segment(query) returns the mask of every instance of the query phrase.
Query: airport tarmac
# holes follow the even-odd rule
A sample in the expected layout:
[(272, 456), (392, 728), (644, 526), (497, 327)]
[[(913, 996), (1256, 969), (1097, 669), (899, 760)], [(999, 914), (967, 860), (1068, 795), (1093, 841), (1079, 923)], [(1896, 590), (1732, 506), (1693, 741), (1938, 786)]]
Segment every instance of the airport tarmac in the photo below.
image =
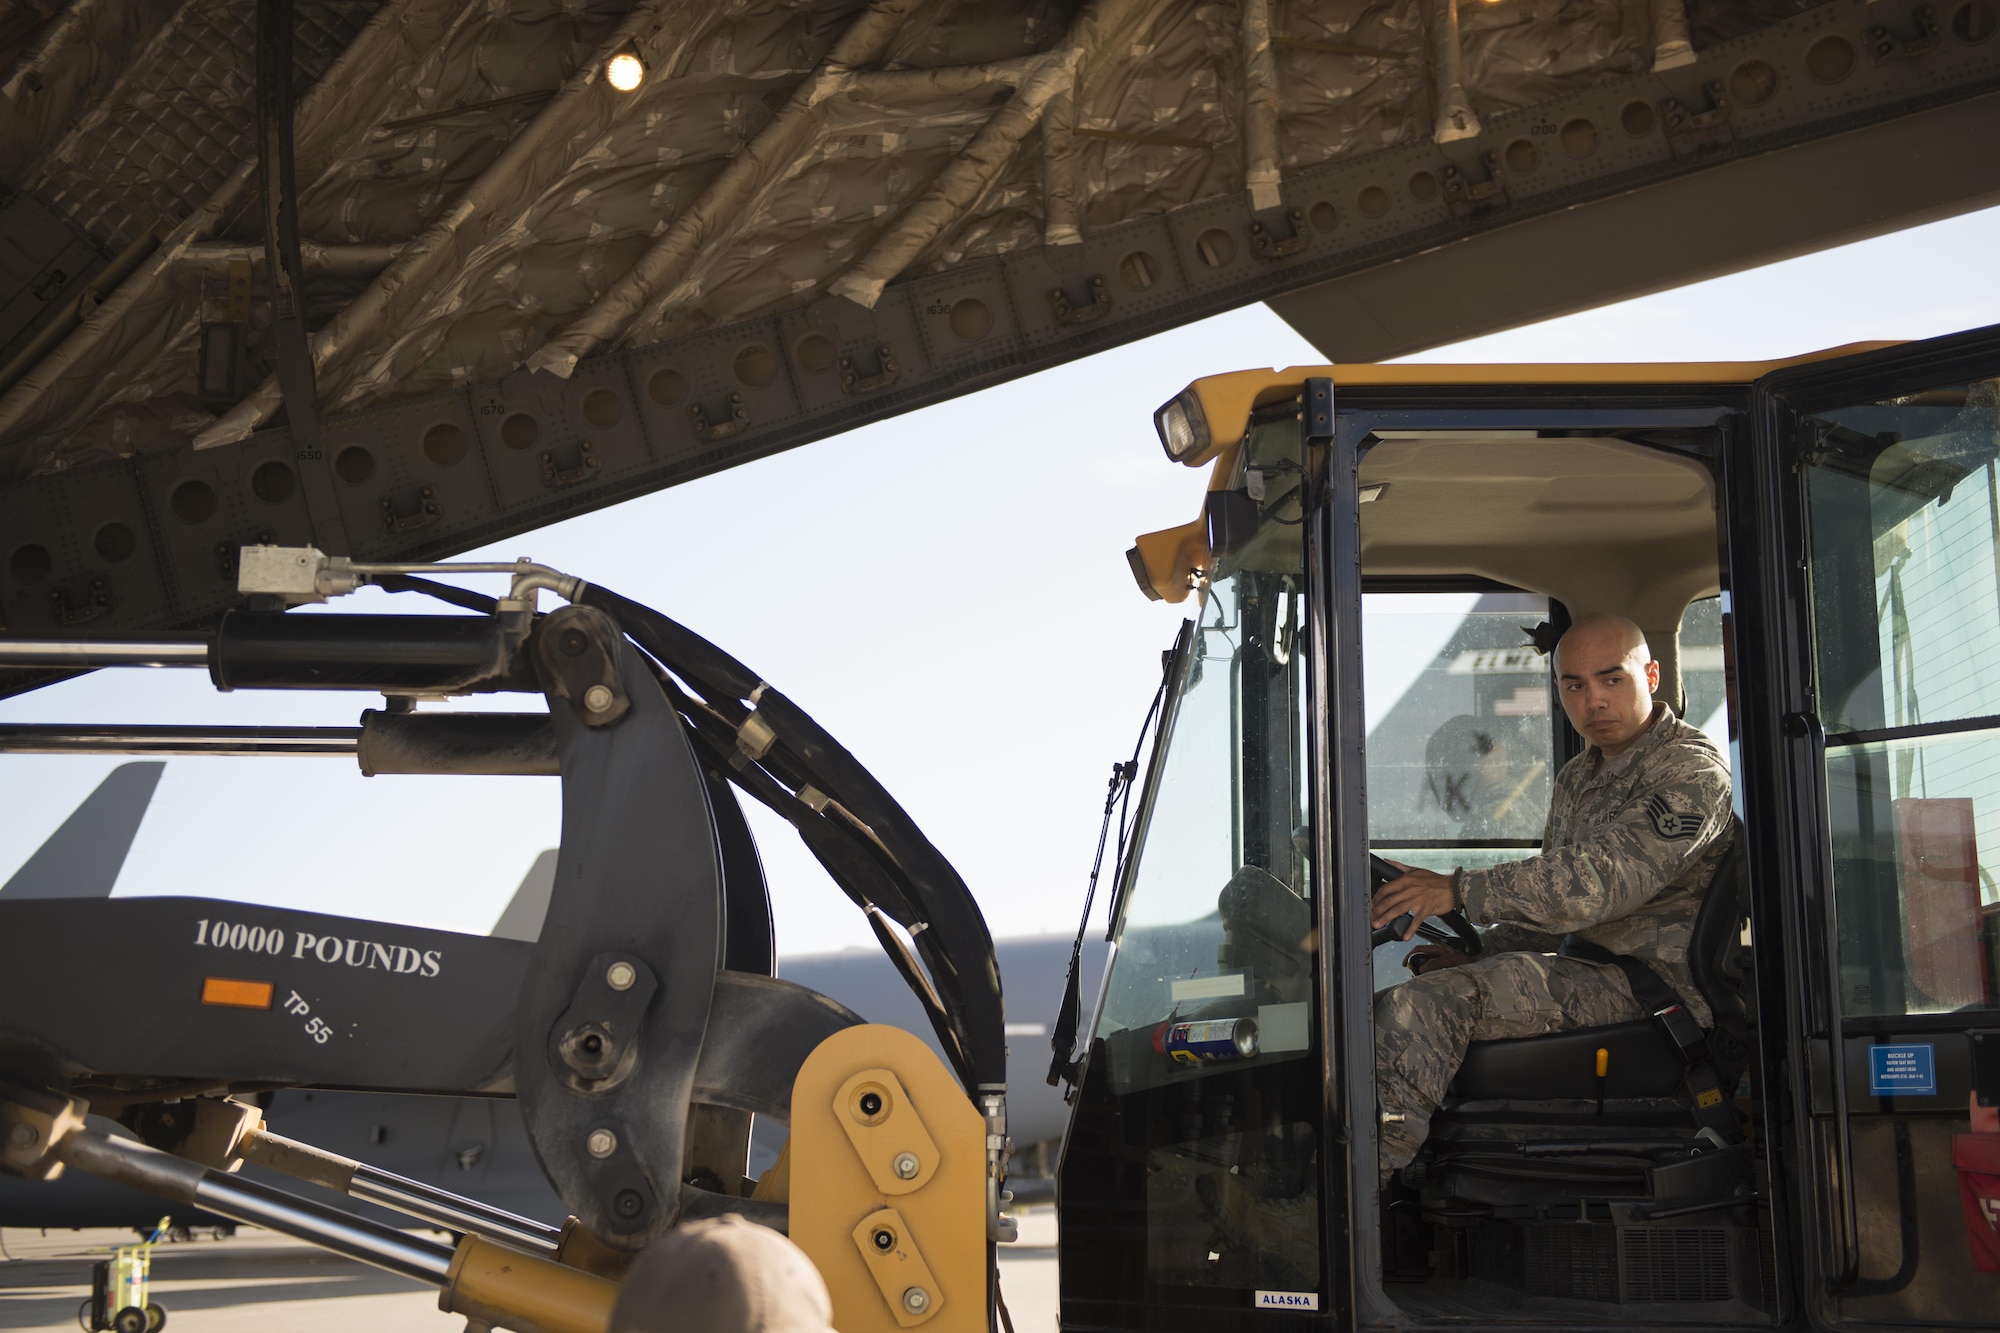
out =
[[(167, 1311), (170, 1333), (346, 1333), (360, 1327), (372, 1333), (460, 1333), (466, 1320), (438, 1311), (435, 1292), (418, 1284), (248, 1226), (227, 1240), (199, 1238), (155, 1247), (152, 1271), (152, 1298)], [(91, 1264), (108, 1256), (111, 1247), (136, 1240), (132, 1233), (107, 1230), (41, 1232), (9, 1228), (0, 1237), (0, 1329), (61, 1331), (79, 1329), (78, 1312), (88, 1298)], [(1054, 1333), (1058, 1303), (1055, 1212), (1050, 1207), (1024, 1211), (1021, 1241), (1001, 1249), (1002, 1285), (1017, 1333)]]

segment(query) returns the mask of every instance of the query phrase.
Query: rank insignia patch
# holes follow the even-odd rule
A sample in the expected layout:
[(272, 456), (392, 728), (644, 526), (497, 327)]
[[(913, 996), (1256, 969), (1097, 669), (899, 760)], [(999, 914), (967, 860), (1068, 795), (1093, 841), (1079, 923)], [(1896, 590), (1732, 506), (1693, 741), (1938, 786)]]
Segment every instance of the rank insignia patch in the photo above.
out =
[(1646, 810), (1656, 832), (1662, 839), (1677, 840), (1693, 838), (1701, 832), (1705, 822), (1704, 817), (1696, 812), (1684, 812), (1673, 809), (1664, 797), (1656, 794), (1648, 800)]

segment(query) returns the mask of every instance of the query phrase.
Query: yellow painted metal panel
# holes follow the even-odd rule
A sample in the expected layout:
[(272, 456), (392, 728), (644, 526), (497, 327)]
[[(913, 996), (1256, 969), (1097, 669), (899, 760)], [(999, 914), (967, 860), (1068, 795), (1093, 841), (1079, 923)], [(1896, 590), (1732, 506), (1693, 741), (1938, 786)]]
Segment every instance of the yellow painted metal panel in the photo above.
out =
[[(986, 1333), (989, 1253), (985, 1224), (985, 1122), (952, 1075), (921, 1040), (900, 1028), (865, 1024), (834, 1034), (813, 1051), (794, 1082), (789, 1159), (790, 1236), (816, 1264), (833, 1298), (834, 1326), (844, 1333), (897, 1333), (920, 1325), (929, 1333)], [(935, 1163), (918, 1187), (891, 1197), (881, 1190), (843, 1120), (868, 1128), (864, 1140), (891, 1162), (902, 1151), (921, 1153), (925, 1137), (934, 1145)], [(860, 1246), (869, 1239), (862, 1226), (889, 1209), (897, 1219), (892, 1247), (915, 1260), (879, 1266), (884, 1274), (927, 1272), (936, 1286), (919, 1297), (886, 1287)], [(903, 1096), (880, 1105), (862, 1104), (869, 1090), (886, 1088), (885, 1071)], [(895, 1137), (906, 1126), (907, 1142)], [(922, 1285), (912, 1276), (905, 1287)]]

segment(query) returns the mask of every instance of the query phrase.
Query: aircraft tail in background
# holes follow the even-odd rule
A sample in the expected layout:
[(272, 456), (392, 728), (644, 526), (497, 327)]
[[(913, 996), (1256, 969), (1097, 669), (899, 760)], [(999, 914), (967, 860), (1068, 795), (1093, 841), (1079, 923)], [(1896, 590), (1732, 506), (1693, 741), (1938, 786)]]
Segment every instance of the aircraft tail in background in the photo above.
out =
[(558, 850), (551, 847), (538, 854), (512, 897), (489, 932), (490, 936), (532, 943), (538, 941), (552, 894)]
[(0, 893), (10, 900), (109, 898), (166, 766), (162, 761), (137, 761), (116, 767), (3, 886)]

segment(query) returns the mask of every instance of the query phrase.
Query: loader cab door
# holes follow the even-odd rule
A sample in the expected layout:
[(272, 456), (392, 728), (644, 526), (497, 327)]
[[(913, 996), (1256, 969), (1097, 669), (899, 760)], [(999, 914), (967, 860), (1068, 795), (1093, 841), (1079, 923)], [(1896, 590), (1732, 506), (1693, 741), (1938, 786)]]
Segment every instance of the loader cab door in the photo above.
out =
[[(1556, 938), (1483, 939), (1496, 958), (1480, 960), (1471, 1011), (1431, 1006), (1435, 1026), (1378, 1046), (1377, 1015), (1443, 994), (1439, 976), (1413, 983), (1402, 944), (1371, 945), (1369, 853), (1443, 873), (1524, 860), (1541, 852), (1559, 771), (1584, 748), (1565, 720), (1544, 655), (1572, 611), (1612, 611), (1637, 621), (1662, 668), (1655, 699), (1725, 742), (1731, 728), (1720, 682), (1734, 567), (1717, 519), (1735, 501), (1720, 472), (1747, 402), (1747, 378), (1724, 366), (1656, 373), (1609, 368), (1500, 368), (1488, 377), (1413, 384), (1371, 370), (1337, 383), (1316, 602), (1325, 676), (1321, 849), (1330, 870), (1327, 958), (1341, 1058), (1328, 1098), (1349, 1136), (1351, 1285), (1359, 1327), (1534, 1323), (1550, 1327), (1758, 1327), (1780, 1322), (1765, 1285), (1771, 1242), (1756, 1204), (1765, 1167), (1743, 1132), (1726, 1139), (1703, 1121), (1681, 1058), (1649, 1018), (1572, 1012), (1550, 987), (1547, 1004), (1485, 964), (1553, 952)], [(1685, 957), (1742, 953), (1736, 881), (1718, 893), (1726, 833), (1690, 858), (1726, 919), (1710, 933), (1697, 912)], [(1706, 1063), (1715, 1100), (1758, 1114), (1753, 1037)], [(1432, 1091), (1403, 1101), (1385, 1096), (1376, 1051), (1398, 1077), (1414, 1071)], [(1475, 1023), (1469, 1039), (1448, 1025), (1462, 1015)]]
[(1758, 850), (1782, 891), (1788, 974), (1764, 998), (1769, 1012), (1789, 1015), (1785, 1081), (1796, 1096), (1789, 1123), (1772, 1130), (1794, 1138), (1792, 1217), (1803, 1308), (1821, 1327), (1992, 1327), (2000, 1288), (2000, 1136), (1991, 1109), (2000, 1099), (2000, 487), (2000, 338), (1992, 330), (1769, 375), (1754, 392), (1756, 447), (1736, 459), (1741, 487), (1758, 498), (1733, 516), (1734, 540), (1762, 563), (1740, 632), (1766, 645), (1742, 688), (1773, 701), (1745, 724), (1746, 769), (1772, 778), (1748, 784), (1747, 822), (1785, 832)]

